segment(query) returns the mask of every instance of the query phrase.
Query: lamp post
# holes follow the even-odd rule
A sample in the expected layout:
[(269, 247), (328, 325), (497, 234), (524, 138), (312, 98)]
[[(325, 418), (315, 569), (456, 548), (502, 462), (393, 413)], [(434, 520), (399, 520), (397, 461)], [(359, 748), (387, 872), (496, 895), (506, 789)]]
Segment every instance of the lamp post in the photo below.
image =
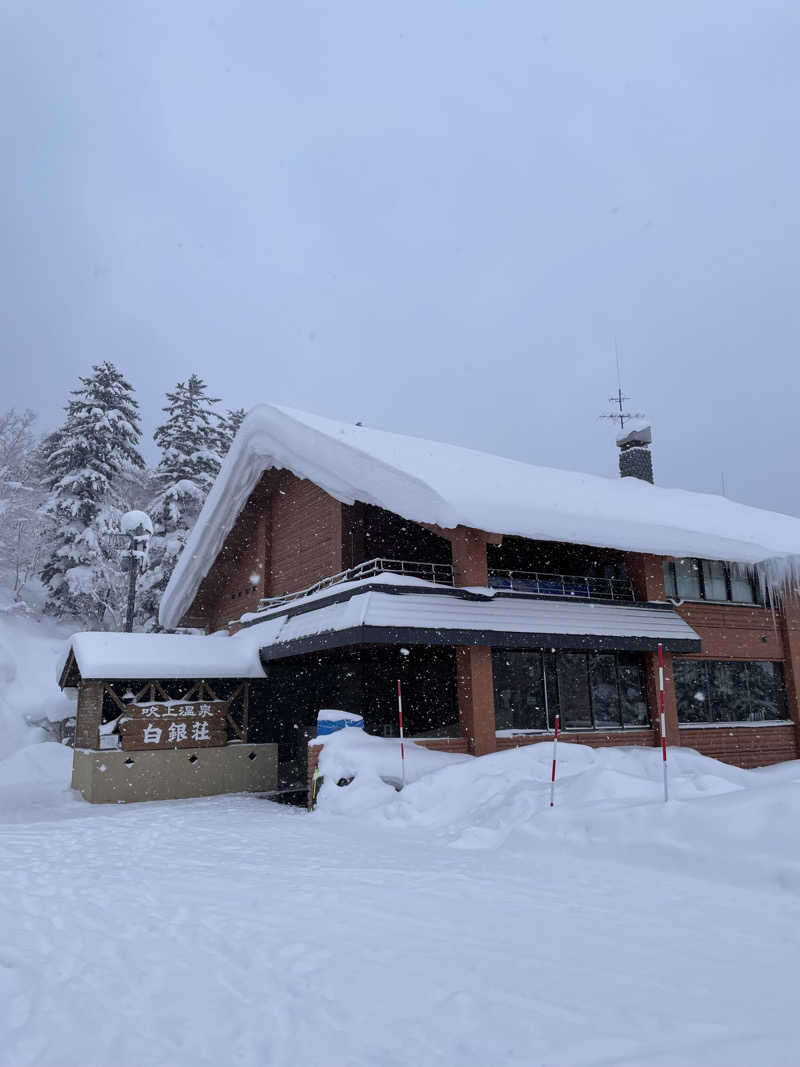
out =
[(153, 532), (152, 522), (147, 514), (141, 511), (130, 511), (122, 516), (121, 525), (122, 535), (127, 538), (127, 546), (122, 556), (126, 563), (129, 575), (127, 608), (125, 632), (131, 633), (133, 629), (137, 576), (146, 569), (148, 543)]

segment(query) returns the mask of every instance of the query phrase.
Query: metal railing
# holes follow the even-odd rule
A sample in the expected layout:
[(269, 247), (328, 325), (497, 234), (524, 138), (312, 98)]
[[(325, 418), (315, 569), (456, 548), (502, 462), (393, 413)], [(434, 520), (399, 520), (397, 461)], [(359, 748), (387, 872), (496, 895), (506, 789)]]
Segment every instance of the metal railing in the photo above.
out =
[(544, 573), (515, 570), (500, 570), (494, 569), (489, 571), (489, 586), (494, 589), (535, 594), (541, 596), (572, 597), (582, 599), (591, 599), (632, 602), (635, 598), (631, 581), (627, 579), (608, 578)]
[[(489, 573), (489, 588), (549, 596), (631, 602), (635, 599), (630, 579), (605, 578), (512, 570), (491, 569)], [(453, 570), (451, 565), (425, 562), (375, 558), (348, 569), (326, 577), (303, 589), (259, 600), (258, 611), (264, 611), (285, 605), (346, 582), (357, 581), (385, 573), (416, 578), (439, 585), (453, 586)]]
[(384, 573), (388, 573), (421, 579), (436, 584), (453, 586), (453, 573), (451, 564), (443, 564), (375, 558), (349, 569), (327, 577), (301, 590), (260, 600), (258, 610), (262, 611), (281, 606), (345, 582), (356, 581)]

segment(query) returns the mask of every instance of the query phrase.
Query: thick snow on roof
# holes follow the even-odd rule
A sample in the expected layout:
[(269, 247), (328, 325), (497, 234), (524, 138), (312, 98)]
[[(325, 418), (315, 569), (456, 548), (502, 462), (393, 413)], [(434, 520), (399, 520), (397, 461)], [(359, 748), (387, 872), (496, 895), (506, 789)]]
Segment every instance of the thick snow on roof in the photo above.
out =
[(255, 407), (243, 422), (161, 600), (160, 621), (167, 628), (178, 624), (211, 566), (244, 503), (265, 469), (284, 468), (313, 482), (344, 503), (359, 501), (378, 505), (411, 520), (452, 528), (460, 524), (503, 534), (668, 555), (735, 560), (749, 565), (773, 560), (773, 573), (797, 572), (800, 555), (800, 519), (749, 507), (722, 497), (654, 486), (633, 478), (613, 479), (537, 466), (455, 446), (339, 422), (273, 405)]
[(475, 631), (484, 634), (512, 633), (546, 635), (588, 635), (612, 638), (646, 638), (663, 642), (700, 641), (696, 632), (674, 611), (633, 604), (605, 604), (569, 602), (521, 597), (488, 598), (483, 602), (463, 599), (456, 596), (420, 594), (401, 596), (375, 591), (368, 591), (341, 602), (279, 620), (277, 628), (274, 620), (252, 626), (252, 633), (258, 646), (279, 645), (314, 635), (345, 630), (363, 626), (407, 629)]
[(232, 636), (222, 633), (206, 636), (96, 632), (84, 632), (73, 635), (67, 644), (58, 671), (59, 679), (71, 649), (73, 653), (82, 678), (96, 679), (229, 678), (263, 677), (264, 673), (260, 663), (257, 642), (247, 629)]

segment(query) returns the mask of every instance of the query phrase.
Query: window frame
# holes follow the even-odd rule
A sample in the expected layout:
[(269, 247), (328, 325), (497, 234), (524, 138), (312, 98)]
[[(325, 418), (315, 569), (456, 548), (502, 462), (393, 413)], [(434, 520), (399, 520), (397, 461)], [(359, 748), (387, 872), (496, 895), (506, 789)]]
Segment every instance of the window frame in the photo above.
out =
[[(635, 653), (622, 653), (605, 649), (560, 649), (553, 652), (546, 649), (493, 649), (493, 690), (495, 702), (502, 689), (495, 679), (495, 662), (502, 657), (521, 653), (530, 654), (534, 652), (540, 657), (542, 684), (547, 686), (546, 725), (545, 729), (534, 727), (517, 727), (513, 726), (514, 702), (510, 703), (512, 725), (498, 727), (496, 722), (495, 730), (510, 731), (522, 733), (552, 733), (555, 714), (560, 714), (561, 730), (578, 733), (605, 733), (635, 730), (649, 730), (653, 728), (653, 712), (650, 701), (644, 657)], [(584, 726), (574, 726), (569, 723), (569, 715), (562, 705), (563, 697), (558, 657), (565, 654), (583, 656), (588, 693), (588, 708), (592, 725)], [(592, 685), (592, 657), (597, 655), (612, 655), (614, 659), (615, 680), (619, 713), (619, 723), (597, 725), (596, 700)], [(623, 697), (620, 673), (620, 655), (628, 657), (636, 656), (641, 700), (646, 712), (647, 722), (625, 722), (625, 709), (628, 699)], [(628, 668), (635, 666), (631, 661), (621, 665)], [(516, 672), (512, 669), (510, 673), (512, 678)], [(555, 683), (555, 693), (551, 687)]]
[[(747, 727), (768, 724), (792, 724), (788, 706), (783, 660), (710, 659), (686, 657), (674, 657), (673, 662), (673, 686), (675, 691), (679, 728)], [(745, 671), (748, 717), (739, 719), (719, 717), (724, 713), (716, 708), (721, 699), (714, 696), (714, 669), (725, 665), (735, 665), (744, 667)], [(678, 681), (675, 676), (675, 667), (689, 665), (702, 671), (702, 687), (707, 714), (704, 719), (686, 719), (677, 698)], [(753, 694), (750, 677), (753, 666), (761, 667), (765, 664), (770, 664), (774, 696), (775, 716), (760, 718), (753, 717), (753, 709), (757, 704), (757, 698)]]
[[(698, 557), (673, 557), (663, 559), (664, 588), (667, 599), (695, 603), (701, 602), (715, 604), (758, 607), (763, 605), (761, 594), (754, 577), (745, 573), (736, 576), (737, 581), (747, 580), (752, 596), (751, 600), (734, 599), (733, 592), (732, 568), (735, 564), (728, 561), (710, 560)], [(698, 570), (699, 596), (681, 596), (678, 590), (676, 564), (679, 559), (693, 563)], [(726, 596), (724, 600), (708, 597), (706, 591), (705, 564), (716, 564), (723, 566), (726, 591)]]

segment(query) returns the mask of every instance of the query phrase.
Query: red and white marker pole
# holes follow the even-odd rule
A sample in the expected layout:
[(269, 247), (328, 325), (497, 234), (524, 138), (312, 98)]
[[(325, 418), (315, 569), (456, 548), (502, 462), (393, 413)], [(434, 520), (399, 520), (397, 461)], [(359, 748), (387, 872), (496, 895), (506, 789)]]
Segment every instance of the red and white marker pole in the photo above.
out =
[(401, 788), (405, 787), (405, 768), (404, 745), (404, 736), (401, 681), (398, 678), (397, 683), (398, 711), (400, 739), (401, 761)]
[(659, 642), (658, 647), (659, 700), (660, 722), (664, 791), (664, 802), (668, 802), (669, 796), (668, 791), (667, 746), (665, 718), (664, 689), (663, 646)]
[(554, 791), (556, 776), (557, 750), (560, 716), (556, 713), (555, 720), (555, 727), (553, 749), (552, 769), (551, 778), (550, 805), (551, 809), (554, 805)]

